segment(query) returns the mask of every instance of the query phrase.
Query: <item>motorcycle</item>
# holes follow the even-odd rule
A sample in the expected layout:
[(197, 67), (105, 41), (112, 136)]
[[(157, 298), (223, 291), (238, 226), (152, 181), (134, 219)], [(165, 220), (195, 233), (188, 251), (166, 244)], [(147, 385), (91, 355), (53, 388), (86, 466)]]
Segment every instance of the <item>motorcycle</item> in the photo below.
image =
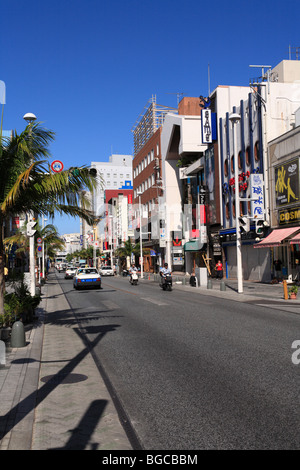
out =
[(166, 290), (171, 291), (172, 289), (172, 276), (169, 274), (165, 276), (162, 276), (161, 283), (160, 282), (160, 286), (165, 292)]
[(128, 273), (128, 270), (124, 269), (123, 268), (122, 275), (123, 277), (127, 277)]
[(132, 272), (130, 276), (130, 280), (128, 281), (132, 284), (130, 285), (137, 285), (138, 283), (138, 276), (137, 272)]

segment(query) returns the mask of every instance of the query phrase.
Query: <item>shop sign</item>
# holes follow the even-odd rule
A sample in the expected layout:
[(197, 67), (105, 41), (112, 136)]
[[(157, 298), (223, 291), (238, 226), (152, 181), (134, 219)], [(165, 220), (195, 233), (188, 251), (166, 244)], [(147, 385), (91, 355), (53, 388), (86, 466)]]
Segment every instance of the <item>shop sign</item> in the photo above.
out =
[(255, 173), (250, 175), (250, 188), (251, 200), (251, 218), (256, 219), (264, 219), (265, 210), (264, 197), (264, 186), (263, 175)]
[(292, 223), (296, 223), (300, 221), (300, 207), (295, 207), (297, 208), (294, 208), (283, 210), (278, 211), (279, 217), (279, 225), (283, 225)]
[(291, 205), (299, 200), (299, 158), (295, 159), (275, 167), (275, 187), (276, 207), (281, 207), (287, 205)]

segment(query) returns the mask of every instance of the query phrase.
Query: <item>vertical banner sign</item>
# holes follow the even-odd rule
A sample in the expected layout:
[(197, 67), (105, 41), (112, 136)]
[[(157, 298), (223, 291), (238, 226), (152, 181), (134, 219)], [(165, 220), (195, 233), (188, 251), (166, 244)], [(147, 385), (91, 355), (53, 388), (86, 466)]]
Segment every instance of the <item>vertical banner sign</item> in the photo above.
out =
[(132, 194), (128, 194), (127, 200), (128, 202), (128, 231), (132, 231), (133, 229), (133, 205)]
[(251, 201), (251, 218), (258, 219), (264, 219), (265, 214), (264, 193), (264, 183), (262, 174), (250, 174), (250, 189), (251, 199), (256, 199)]
[(209, 109), (202, 109), (201, 112), (201, 121), (202, 139), (202, 143), (205, 144), (212, 143), (212, 127), (211, 114), (211, 110)]

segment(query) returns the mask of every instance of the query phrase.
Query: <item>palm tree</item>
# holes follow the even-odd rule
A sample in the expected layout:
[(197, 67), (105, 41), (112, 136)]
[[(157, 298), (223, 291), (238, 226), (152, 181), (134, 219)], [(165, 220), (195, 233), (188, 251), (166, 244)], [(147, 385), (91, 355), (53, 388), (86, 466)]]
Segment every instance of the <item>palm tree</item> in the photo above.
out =
[(140, 252), (140, 244), (138, 243), (134, 245), (135, 244), (132, 244), (130, 237), (125, 243), (124, 241), (124, 246), (117, 249), (115, 254), (121, 258), (125, 258), (126, 260), (126, 268), (128, 268), (130, 264), (130, 262), (131, 254), (138, 255)]
[(4, 275), (4, 257), (3, 230), (5, 221), (11, 216), (32, 213), (43, 215), (53, 219), (56, 212), (73, 216), (78, 216), (86, 220), (91, 226), (94, 222), (95, 218), (93, 213), (90, 209), (90, 203), (85, 195), (85, 190), (93, 191), (97, 184), (96, 171), (92, 172), (88, 167), (70, 168), (59, 173), (52, 173), (48, 159), (50, 155), (48, 149), (50, 142), (54, 140), (54, 133), (41, 127), (39, 123), (28, 125), (20, 135), (15, 133), (14, 137), (8, 141), (3, 138), (0, 131), (0, 313), (3, 313), (4, 307), (3, 303), (5, 286)]

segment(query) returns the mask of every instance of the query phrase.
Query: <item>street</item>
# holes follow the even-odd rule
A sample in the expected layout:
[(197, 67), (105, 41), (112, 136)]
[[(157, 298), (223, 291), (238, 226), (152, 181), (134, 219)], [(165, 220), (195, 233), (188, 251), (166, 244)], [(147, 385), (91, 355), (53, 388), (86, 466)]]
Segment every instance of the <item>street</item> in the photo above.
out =
[(56, 274), (61, 286), (89, 342), (93, 344), (93, 354), (96, 361), (105, 372), (143, 448), (149, 450), (252, 449), (299, 449), (299, 366), (293, 364), (291, 346), (294, 340), (299, 339), (300, 323), (299, 316), (283, 310), (226, 300), (181, 290), (175, 285), (172, 292), (163, 292), (156, 283), (141, 281), (138, 286), (131, 286), (126, 277), (102, 277), (102, 290), (74, 291), (72, 280), (65, 280), (63, 274)]

